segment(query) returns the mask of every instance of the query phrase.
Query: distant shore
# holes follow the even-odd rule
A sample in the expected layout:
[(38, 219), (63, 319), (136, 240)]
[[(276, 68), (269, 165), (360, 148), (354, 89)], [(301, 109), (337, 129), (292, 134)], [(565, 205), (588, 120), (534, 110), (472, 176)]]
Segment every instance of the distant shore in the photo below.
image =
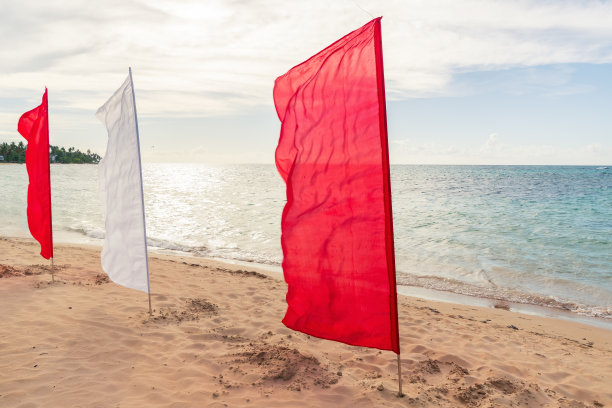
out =
[(99, 248), (82, 245), (57, 245), (55, 251), (56, 279), (52, 284), (48, 263), (38, 255), (39, 247), (32, 239), (0, 238), (0, 306), (3, 311), (3, 357), (0, 363), (0, 406), (18, 406), (24, 404), (47, 406), (216, 406), (315, 407), (332, 405), (358, 407), (385, 406), (531, 406), (535, 407), (612, 406), (612, 366), (612, 331), (572, 322), (514, 313), (507, 310), (435, 302), (404, 296), (399, 297), (404, 399), (397, 398), (397, 370), (395, 354), (317, 339), (288, 329), (280, 323), (285, 311), (285, 283), (273, 272), (192, 257), (151, 254), (152, 317), (148, 317), (147, 295), (109, 282), (100, 267)]

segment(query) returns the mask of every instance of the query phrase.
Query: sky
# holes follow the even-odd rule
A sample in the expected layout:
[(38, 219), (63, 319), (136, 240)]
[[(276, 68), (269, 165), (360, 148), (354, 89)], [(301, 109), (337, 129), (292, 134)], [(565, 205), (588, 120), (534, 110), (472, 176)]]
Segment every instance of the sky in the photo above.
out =
[(612, 1), (517, 0), (335, 0), (299, 2), (283, 0), (101, 0), (93, 2), (78, 0), (0, 0), (0, 141), (22, 141), (15, 128), (21, 114), (39, 105), (45, 86), (49, 88), (50, 144), (104, 153), (108, 134), (94, 113), (126, 79), (130, 65), (133, 71), (143, 162), (272, 163), (281, 125), (273, 106), (272, 91), (275, 78), (376, 16), (383, 16), (382, 27), (391, 164), (524, 164), (611, 165), (612, 157)]

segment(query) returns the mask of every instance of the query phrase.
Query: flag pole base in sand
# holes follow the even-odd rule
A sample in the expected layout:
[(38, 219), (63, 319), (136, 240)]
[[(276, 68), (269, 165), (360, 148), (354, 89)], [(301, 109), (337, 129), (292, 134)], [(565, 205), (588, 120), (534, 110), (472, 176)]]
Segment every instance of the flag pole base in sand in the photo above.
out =
[(51, 268), (52, 282), (54, 282), (54, 261), (53, 257), (50, 258), (51, 262)]
[(152, 311), (151, 298), (151, 294), (149, 290), (148, 295), (149, 310), (149, 314), (152, 318)]
[(400, 354), (397, 354), (398, 374), (398, 380), (399, 386), (398, 395), (396, 395), (400, 398), (402, 398), (406, 395), (402, 393), (402, 384), (401, 365)]

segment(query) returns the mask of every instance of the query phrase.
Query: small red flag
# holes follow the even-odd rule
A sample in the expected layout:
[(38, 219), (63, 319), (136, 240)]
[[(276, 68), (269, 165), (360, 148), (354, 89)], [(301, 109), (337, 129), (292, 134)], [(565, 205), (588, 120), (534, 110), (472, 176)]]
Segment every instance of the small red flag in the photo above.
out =
[(288, 285), (287, 301), (288, 307), (283, 323), (288, 327), (317, 337), (339, 341), (349, 344), (399, 352), (398, 318), (387, 138), (386, 113), (380, 27), (380, 17), (347, 35), (276, 80), (274, 91), (275, 106), (282, 125), (276, 156), (277, 169), (287, 184), (287, 201), (281, 221), (284, 277)]
[(26, 165), (29, 177), (27, 217), (29, 228), (32, 235), (41, 245), (41, 256), (48, 259), (53, 257), (50, 181), (49, 138), (47, 90), (45, 89), (41, 105), (34, 109), (23, 114), (18, 123), (18, 132), (27, 140)]

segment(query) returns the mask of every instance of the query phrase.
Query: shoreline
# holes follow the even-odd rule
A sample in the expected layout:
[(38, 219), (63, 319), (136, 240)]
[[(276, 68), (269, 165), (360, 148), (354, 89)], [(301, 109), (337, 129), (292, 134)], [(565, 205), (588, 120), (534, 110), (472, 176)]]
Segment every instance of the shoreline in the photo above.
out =
[(31, 239), (0, 238), (0, 267), (5, 275), (0, 278), (0, 306), (4, 312), (0, 385), (0, 406), (119, 406), (125, 407), (210, 406), (318, 407), (331, 405), (356, 407), (453, 406), (599, 407), (612, 405), (611, 379), (612, 339), (610, 331), (580, 323), (528, 315), (505, 310), (431, 301), (402, 295), (398, 297), (404, 399), (397, 397), (397, 360), (394, 353), (318, 339), (286, 328), (281, 322), (285, 309), (285, 281), (269, 276), (275, 272), (197, 257), (150, 253), (153, 316), (148, 317), (147, 295), (109, 282), (100, 266), (99, 247), (90, 245), (55, 245), (56, 282), (51, 282), (48, 263), (38, 255), (38, 244)]
[[(584, 315), (568, 310), (564, 310), (554, 307), (525, 303), (521, 303), (490, 298), (467, 295), (450, 291), (439, 290), (420, 286), (405, 285), (397, 284), (397, 291), (398, 295), (426, 300), (465, 306), (474, 306), (492, 309), (502, 309), (521, 314), (557, 319), (584, 324), (612, 331), (612, 319), (594, 316)], [(282, 266), (269, 264), (214, 257), (206, 257), (191, 253), (161, 248), (153, 248), (150, 252), (171, 256), (183, 256), (206, 260), (210, 260), (243, 267), (256, 268), (274, 278), (284, 281)]]
[[(398, 283), (397, 288), (398, 295), (419, 298), (426, 300), (468, 306), (475, 306), (493, 309), (505, 309), (515, 313), (563, 320), (580, 323), (612, 331), (612, 319), (604, 317), (592, 316), (551, 306), (529, 303), (523, 303), (506, 300), (502, 300), (481, 296), (481, 297), (454, 292), (450, 290), (443, 290), (414, 285), (403, 285)], [(255, 268), (277, 279), (284, 281), (282, 269), (280, 265), (262, 263), (215, 257), (208, 257), (193, 253), (179, 250), (148, 246), (149, 254), (155, 254), (168, 256), (183, 257), (206, 260), (241, 266), (247, 268)], [(81, 237), (80, 233), (68, 232), (66, 236), (77, 235), (84, 242), (76, 242), (69, 238), (56, 240), (58, 245), (73, 245), (102, 249), (103, 239), (86, 236)], [(32, 240), (27, 236), (17, 236), (9, 237), (0, 235), (0, 238), (23, 240)]]
[[(475, 306), (490, 309), (501, 309), (516, 313), (575, 322), (592, 326), (612, 331), (612, 319), (601, 317), (583, 315), (567, 310), (540, 305), (507, 301), (483, 297), (472, 296), (454, 292), (434, 289), (420, 286), (405, 285), (397, 284), (397, 295), (431, 301), (466, 306)], [(238, 266), (258, 268), (270, 276), (284, 281), (282, 267), (275, 265), (213, 257), (213, 258), (204, 257), (189, 253), (184, 253), (184, 256), (212, 260)], [(162, 250), (158, 253), (172, 252), (172, 250)]]
[(541, 317), (579, 323), (611, 331), (612, 333), (612, 320), (607, 318), (589, 316), (583, 315), (567, 310), (563, 310), (556, 308), (537, 305), (512, 302), (480, 297), (476, 297), (467, 295), (415, 286), (398, 286), (398, 294), (438, 302), (468, 306), (473, 306), (491, 309), (497, 309), (506, 310), (514, 313)]

